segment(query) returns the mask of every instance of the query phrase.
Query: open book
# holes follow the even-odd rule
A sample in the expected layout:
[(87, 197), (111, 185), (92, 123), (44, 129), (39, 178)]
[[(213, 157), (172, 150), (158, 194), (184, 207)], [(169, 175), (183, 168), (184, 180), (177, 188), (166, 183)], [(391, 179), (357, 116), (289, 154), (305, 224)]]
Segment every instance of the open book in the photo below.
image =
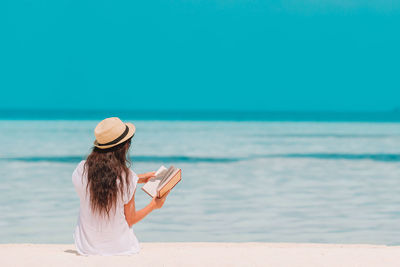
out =
[(172, 166), (167, 169), (165, 166), (161, 166), (155, 174), (156, 176), (150, 179), (142, 188), (144, 191), (152, 197), (156, 196), (160, 198), (177, 184), (181, 179), (181, 169)]

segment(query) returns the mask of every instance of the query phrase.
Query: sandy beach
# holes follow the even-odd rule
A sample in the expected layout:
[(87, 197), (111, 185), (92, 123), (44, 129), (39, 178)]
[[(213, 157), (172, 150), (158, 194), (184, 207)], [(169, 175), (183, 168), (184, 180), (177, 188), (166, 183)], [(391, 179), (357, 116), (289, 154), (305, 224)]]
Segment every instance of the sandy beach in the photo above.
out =
[(283, 243), (141, 243), (142, 250), (139, 254), (127, 256), (81, 256), (77, 254), (74, 245), (70, 244), (0, 244), (0, 251), (1, 266), (112, 266), (236, 266), (347, 266), (399, 266), (400, 246), (365, 245), (359, 244), (344, 245), (336, 244), (305, 244)]

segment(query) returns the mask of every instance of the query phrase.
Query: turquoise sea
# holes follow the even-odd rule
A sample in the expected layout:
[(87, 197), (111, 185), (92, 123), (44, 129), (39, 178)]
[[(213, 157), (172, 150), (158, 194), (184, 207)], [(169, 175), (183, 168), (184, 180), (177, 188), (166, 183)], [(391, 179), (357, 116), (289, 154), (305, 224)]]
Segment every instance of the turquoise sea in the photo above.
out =
[[(138, 173), (155, 170), (162, 164), (167, 165), (172, 164), (183, 169), (183, 181), (171, 192), (163, 208), (152, 213), (132, 228), (140, 241), (239, 241), (350, 243), (400, 244), (400, 122), (339, 121), (282, 121), (276, 120), (176, 120), (126, 119), (138, 126), (131, 149), (132, 169)], [(0, 120), (0, 243), (73, 243), (72, 235), (78, 214), (79, 202), (71, 181), (71, 174), (78, 162), (89, 154), (94, 138), (93, 130), (99, 120), (52, 119)], [(136, 194), (137, 207), (141, 208), (151, 200), (139, 187)]]

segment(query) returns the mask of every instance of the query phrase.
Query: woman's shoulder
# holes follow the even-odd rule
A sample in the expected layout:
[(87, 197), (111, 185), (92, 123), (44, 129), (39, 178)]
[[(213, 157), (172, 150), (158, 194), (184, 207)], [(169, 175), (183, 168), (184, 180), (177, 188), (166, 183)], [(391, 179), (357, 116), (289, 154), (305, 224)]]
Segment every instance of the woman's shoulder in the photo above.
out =
[[(137, 182), (138, 178), (137, 174), (130, 168), (128, 168), (129, 171), (128, 176), (128, 180), (131, 182)], [(126, 174), (127, 173), (123, 172), (121, 174), (122, 180), (125, 180)]]
[(78, 171), (82, 172), (84, 167), (84, 165), (86, 161), (87, 160), (81, 160), (76, 167), (74, 171), (74, 172), (78, 172)]
[(130, 168), (129, 167), (130, 174), (133, 181), (136, 182), (139, 178), (137, 174)]
[(137, 175), (130, 167), (129, 170), (131, 175), (136, 176)]
[(84, 165), (86, 161), (87, 160), (81, 160), (78, 164), (74, 170), (72, 175), (72, 179), (75, 180), (78, 178), (79, 178), (83, 175)]

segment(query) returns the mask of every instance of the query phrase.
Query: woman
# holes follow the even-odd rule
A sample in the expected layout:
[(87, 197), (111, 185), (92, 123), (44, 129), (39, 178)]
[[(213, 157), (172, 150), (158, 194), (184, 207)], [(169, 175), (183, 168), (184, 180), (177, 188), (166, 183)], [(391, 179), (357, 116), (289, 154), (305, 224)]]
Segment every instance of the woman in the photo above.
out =
[(140, 210), (136, 211), (134, 196), (137, 183), (144, 183), (154, 176), (156, 172), (151, 172), (137, 175), (130, 169), (128, 153), (132, 138), (135, 132), (135, 126), (131, 123), (123, 123), (119, 118), (113, 117), (102, 121), (96, 126), (94, 133), (96, 138), (92, 151), (86, 160), (82, 160), (73, 172), (72, 179), (75, 189), (80, 199), (80, 207), (78, 221), (73, 235), (77, 251), (82, 255), (125, 255), (139, 252), (140, 248), (138, 240), (130, 227), (142, 219), (152, 211), (162, 207), (167, 194), (161, 199), (153, 198), (147, 206)]

